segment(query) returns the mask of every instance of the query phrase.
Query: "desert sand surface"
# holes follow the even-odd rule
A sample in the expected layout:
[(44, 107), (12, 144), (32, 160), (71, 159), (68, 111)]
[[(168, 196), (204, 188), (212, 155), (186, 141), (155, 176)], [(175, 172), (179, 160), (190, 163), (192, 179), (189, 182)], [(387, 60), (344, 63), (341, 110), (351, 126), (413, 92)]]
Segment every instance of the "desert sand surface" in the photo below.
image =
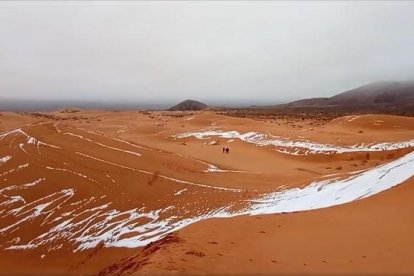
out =
[[(0, 266), (5, 274), (54, 274), (58, 273), (104, 275), (145, 274), (266, 274), (341, 273), (364, 274), (370, 273), (413, 274), (414, 237), (411, 232), (414, 226), (412, 198), (414, 194), (414, 118), (389, 115), (350, 115), (323, 122), (314, 117), (297, 121), (232, 117), (212, 111), (185, 112), (80, 110), (70, 108), (53, 112), (22, 113), (1, 112), (0, 122)], [(230, 149), (229, 155), (222, 152), (223, 146)]]

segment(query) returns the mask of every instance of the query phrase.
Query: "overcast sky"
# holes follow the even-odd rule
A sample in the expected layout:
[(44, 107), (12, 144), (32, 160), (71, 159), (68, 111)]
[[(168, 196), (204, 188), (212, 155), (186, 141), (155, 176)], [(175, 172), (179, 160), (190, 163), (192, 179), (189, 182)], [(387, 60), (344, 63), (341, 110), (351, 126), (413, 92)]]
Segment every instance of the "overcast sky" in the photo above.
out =
[(159, 2), (85, 2), (49, 1), (8, 2), (0, 1), (0, 98), (51, 99), (155, 102), (173, 102), (189, 98), (211, 103), (228, 102), (274, 103), (308, 97), (330, 96), (373, 81), (414, 79), (414, 2), (357, 1), (349, 2), (233, 2), (203, 1)]

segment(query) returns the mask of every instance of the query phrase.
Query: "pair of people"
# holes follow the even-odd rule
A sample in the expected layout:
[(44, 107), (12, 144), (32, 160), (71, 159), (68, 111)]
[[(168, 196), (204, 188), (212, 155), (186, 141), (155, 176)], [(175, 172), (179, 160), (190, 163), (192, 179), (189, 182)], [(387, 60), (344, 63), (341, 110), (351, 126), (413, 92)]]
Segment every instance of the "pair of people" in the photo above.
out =
[(225, 147), (223, 147), (222, 151), (223, 149), (223, 153), (227, 153), (227, 155), (230, 151), (229, 148)]

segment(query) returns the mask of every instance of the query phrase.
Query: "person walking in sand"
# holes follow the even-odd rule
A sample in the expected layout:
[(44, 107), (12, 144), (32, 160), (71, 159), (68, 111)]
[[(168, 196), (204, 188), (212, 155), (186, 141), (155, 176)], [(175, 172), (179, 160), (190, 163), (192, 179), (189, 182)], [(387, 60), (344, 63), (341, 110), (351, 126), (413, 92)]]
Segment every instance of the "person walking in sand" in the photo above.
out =
[(225, 151), (226, 153), (226, 148), (224, 146), (222, 150), (224, 155)]
[(228, 149), (230, 148), (226, 148), (225, 150), (227, 154), (228, 154), (230, 150)]

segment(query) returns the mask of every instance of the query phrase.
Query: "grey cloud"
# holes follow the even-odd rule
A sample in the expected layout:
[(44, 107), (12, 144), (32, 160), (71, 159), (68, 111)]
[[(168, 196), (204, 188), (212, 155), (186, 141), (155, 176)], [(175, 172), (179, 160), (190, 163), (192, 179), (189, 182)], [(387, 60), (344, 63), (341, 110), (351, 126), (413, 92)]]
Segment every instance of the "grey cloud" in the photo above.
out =
[(68, 1), (30, 2), (0, 2), (0, 97), (30, 99), (57, 99), (149, 102), (154, 101), (175, 101), (190, 98), (211, 102), (249, 101), (253, 103), (271, 103), (313, 96), (328, 96), (373, 81), (414, 79), (414, 2), (217, 2), (184, 2), (94, 2)]

